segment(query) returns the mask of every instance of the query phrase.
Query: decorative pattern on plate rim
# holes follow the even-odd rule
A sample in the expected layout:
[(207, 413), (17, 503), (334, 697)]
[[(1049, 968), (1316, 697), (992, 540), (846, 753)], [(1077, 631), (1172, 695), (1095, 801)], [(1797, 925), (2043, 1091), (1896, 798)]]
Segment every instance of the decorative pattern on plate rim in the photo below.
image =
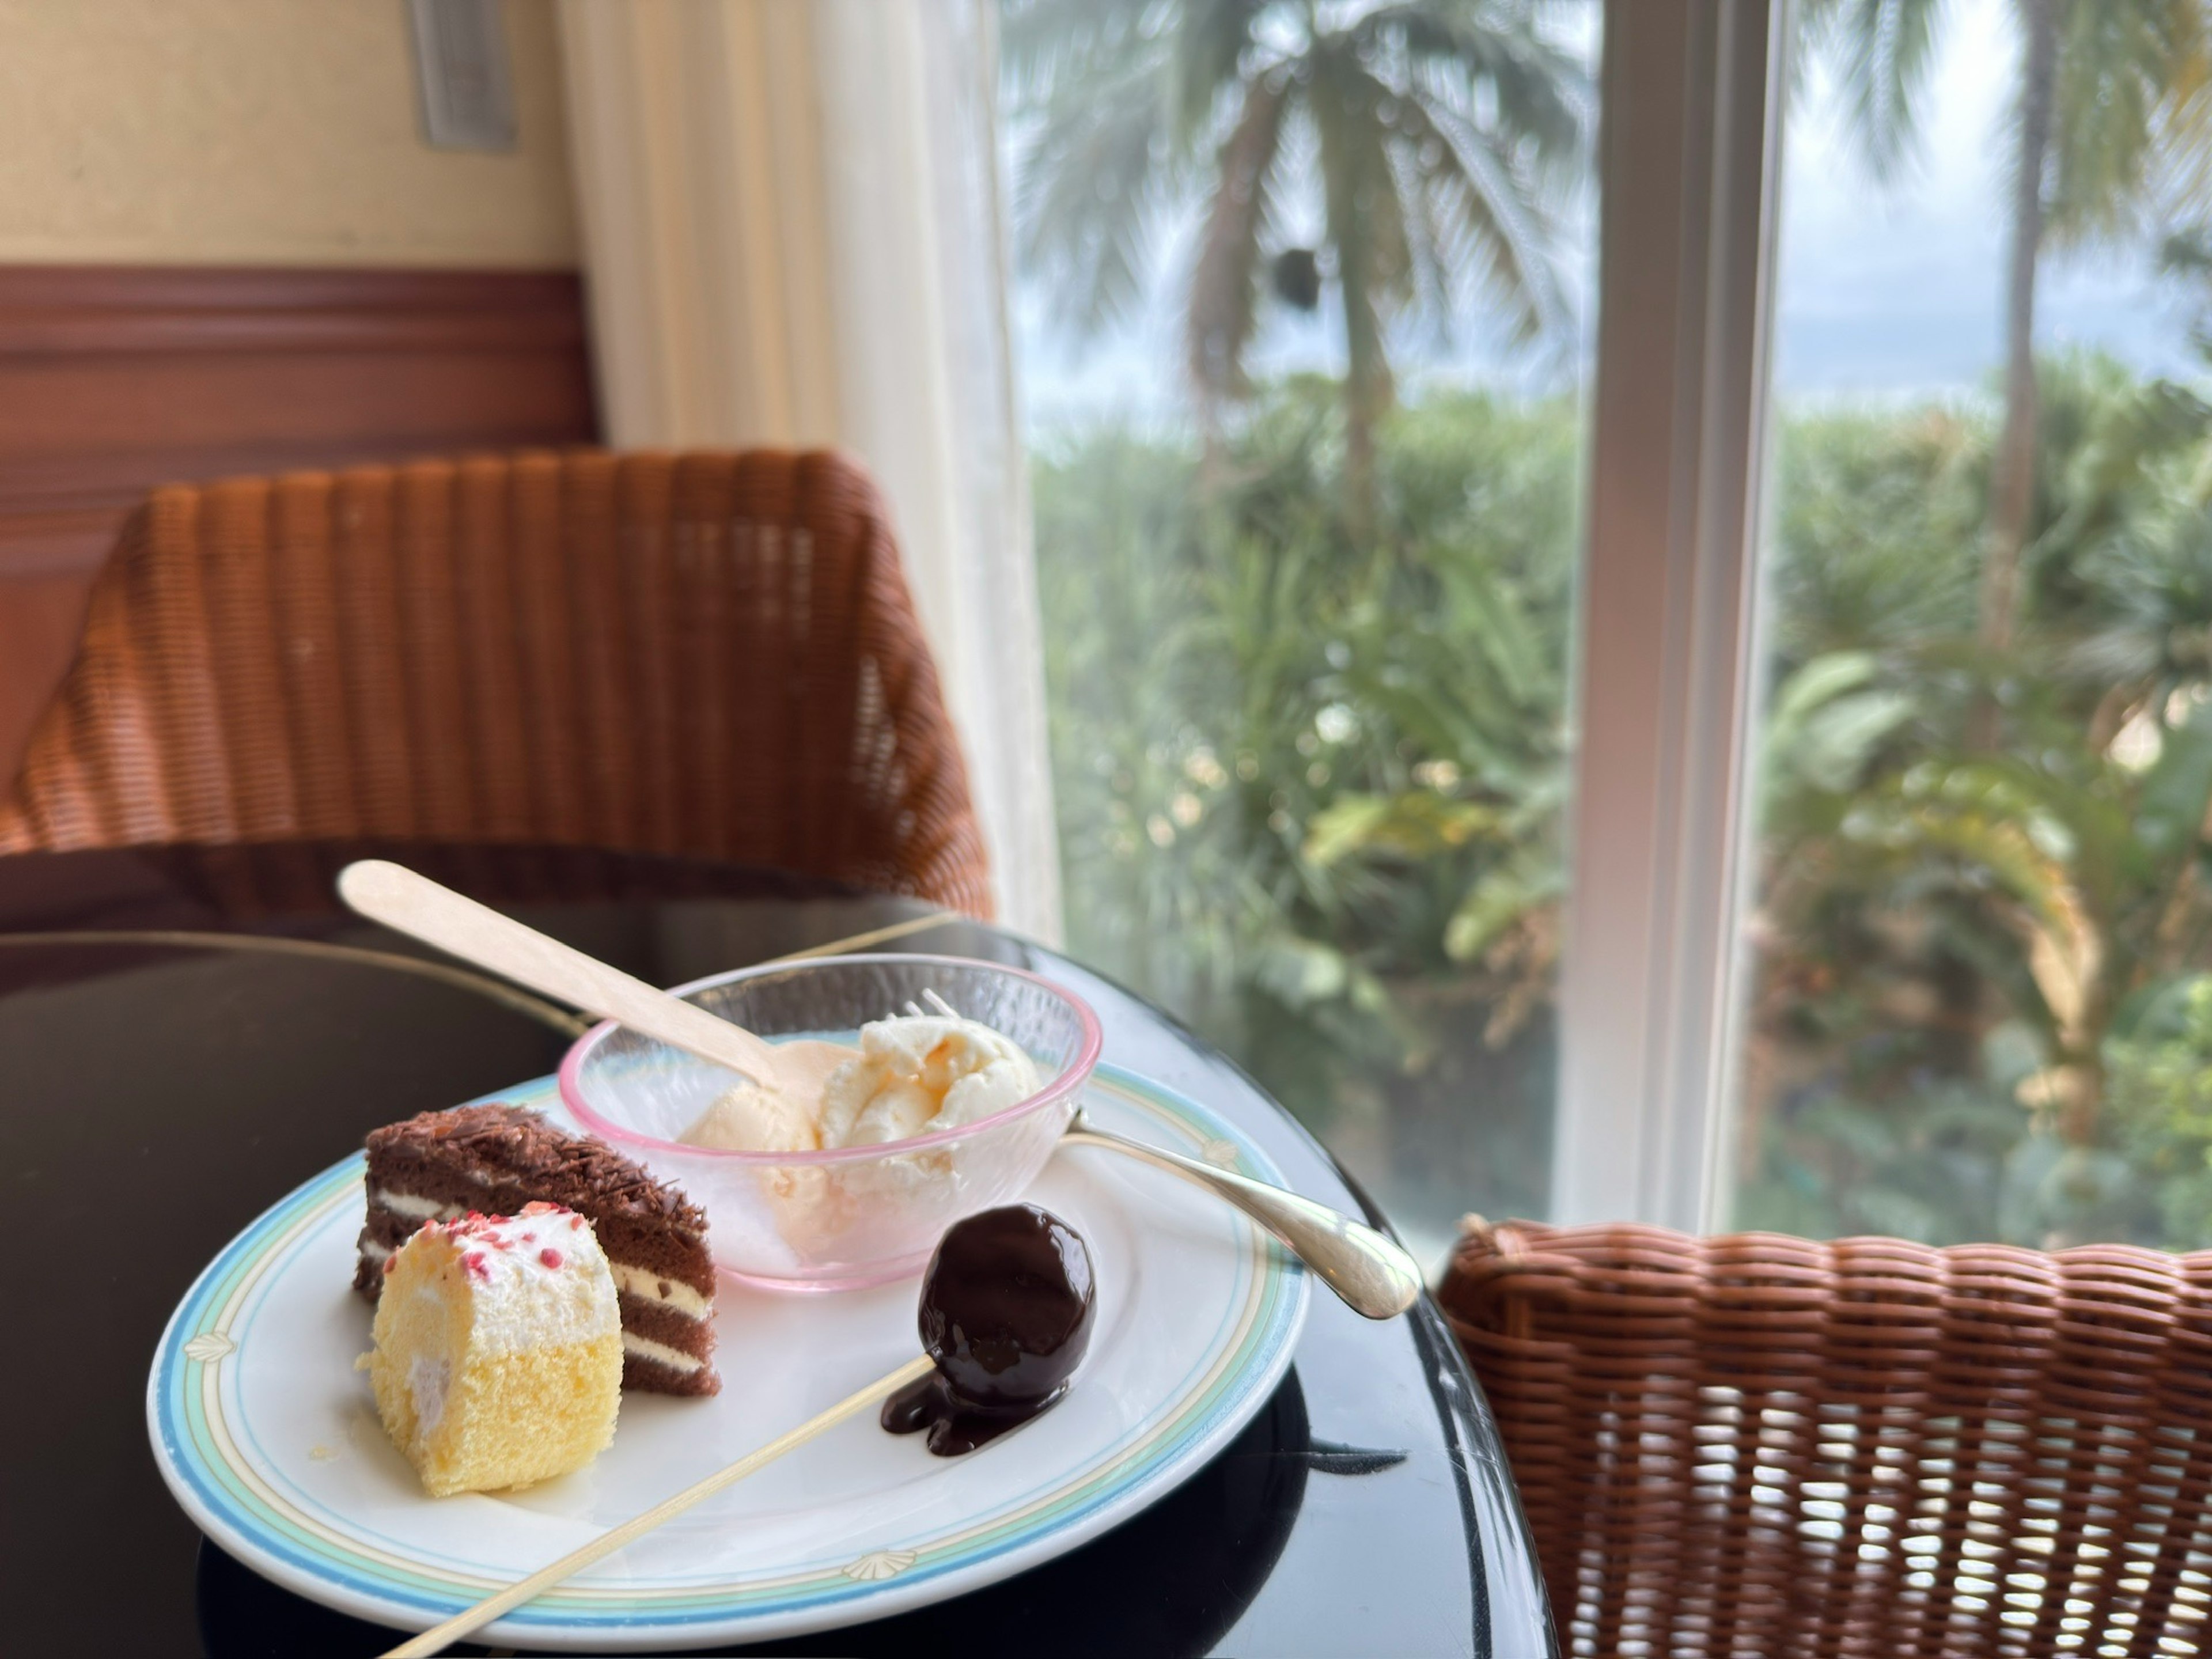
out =
[(235, 1344), (227, 1334), (218, 1330), (203, 1331), (183, 1345), (183, 1353), (187, 1359), (206, 1364), (213, 1364), (235, 1352)]
[(846, 1577), (860, 1582), (880, 1581), (895, 1577), (910, 1568), (918, 1558), (915, 1553), (904, 1550), (871, 1551), (841, 1569)]
[[(1189, 1380), (1173, 1409), (1107, 1461), (1011, 1510), (946, 1529), (917, 1549), (878, 1550), (851, 1562), (763, 1578), (649, 1584), (571, 1581), (491, 1626), (493, 1639), (606, 1648), (603, 1637), (632, 1647), (659, 1636), (678, 1645), (769, 1634), (757, 1620), (785, 1632), (852, 1623), (916, 1603), (913, 1585), (1012, 1555), (1031, 1555), (1044, 1540), (1076, 1530), (1133, 1485), (1234, 1431), (1282, 1372), (1303, 1319), (1307, 1290), (1299, 1267), (1253, 1230), (1210, 1361)], [(364, 1162), (358, 1153), (304, 1185), (260, 1217), (214, 1260), (179, 1306), (158, 1347), (148, 1389), (149, 1425), (160, 1468), (173, 1495), (204, 1531), (285, 1586), (348, 1612), (428, 1626), (498, 1588), (499, 1580), (390, 1548), (272, 1485), (250, 1457), (251, 1430), (226, 1416), (232, 1401), (215, 1364), (185, 1370), (191, 1346), (210, 1336), (235, 1349), (228, 1334), (273, 1268), (301, 1238), (330, 1222), (334, 1208), (358, 1205)], [(1282, 1179), (1263, 1152), (1210, 1110), (1133, 1073), (1103, 1066), (1092, 1079), (1145, 1120), (1140, 1130), (1189, 1149), (1224, 1141), (1237, 1148), (1240, 1171), (1266, 1181)], [(488, 1096), (562, 1114), (551, 1077)], [(899, 1598), (878, 1609), (866, 1602), (890, 1590)]]

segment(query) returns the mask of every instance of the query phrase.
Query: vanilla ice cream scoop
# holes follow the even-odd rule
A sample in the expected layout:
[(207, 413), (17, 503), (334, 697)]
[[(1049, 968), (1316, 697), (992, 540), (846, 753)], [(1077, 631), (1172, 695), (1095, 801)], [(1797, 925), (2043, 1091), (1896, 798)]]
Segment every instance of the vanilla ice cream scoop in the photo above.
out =
[[(1042, 1087), (1036, 1064), (1018, 1044), (988, 1025), (957, 1016), (916, 1013), (873, 1022), (861, 1028), (857, 1051), (845, 1048), (833, 1068), (823, 1052), (812, 1074), (826, 1073), (817, 1093), (781, 1091), (746, 1079), (717, 1098), (681, 1138), (690, 1145), (720, 1150), (763, 1152), (807, 1152), (829, 1147), (883, 1144), (974, 1122), (1020, 1103)], [(827, 1043), (809, 1042), (808, 1048), (829, 1050)]]
[(821, 1144), (816, 1121), (817, 1103), (792, 1097), (748, 1079), (720, 1096), (682, 1137), (690, 1145), (720, 1150), (750, 1152), (792, 1152), (817, 1150)]
[(1034, 1061), (1017, 1043), (987, 1025), (956, 1016), (909, 1015), (871, 1023), (860, 1030), (859, 1053), (832, 1073), (825, 1085), (817, 1124), (821, 1146), (878, 1144), (967, 1125), (1012, 1106), (1036, 1092), (1042, 1085)]

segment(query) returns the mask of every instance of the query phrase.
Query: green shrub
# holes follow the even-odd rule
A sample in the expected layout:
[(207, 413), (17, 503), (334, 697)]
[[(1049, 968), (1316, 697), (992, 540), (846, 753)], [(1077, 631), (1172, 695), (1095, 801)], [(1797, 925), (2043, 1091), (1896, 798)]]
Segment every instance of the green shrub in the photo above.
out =
[[(2204, 507), (2212, 412), (2189, 391), (2085, 357), (2045, 367), (2043, 489), (2021, 642), (1994, 662), (1972, 644), (1990, 422), (1970, 404), (1822, 410), (1787, 418), (1778, 434), (1754, 994), (1742, 1121), (1741, 1219), (1812, 1233), (2212, 1243), (2212, 1088), (2189, 1036), (2136, 1025), (2136, 1012), (2212, 965), (2212, 869), (2203, 832), (2212, 783), (2212, 532)], [(1334, 386), (1312, 379), (1267, 387), (1234, 430), (1210, 443), (1102, 427), (1043, 447), (1033, 468), (1070, 945), (1223, 1044), (1352, 1161), (1436, 1218), (1467, 1209), (1540, 1213), (1547, 1186), (1580, 463), (1573, 402), (1432, 394), (1380, 425), (1372, 531), (1346, 526), (1343, 422)], [(1968, 742), (1971, 711), (1992, 697), (2002, 713), (2001, 750)]]

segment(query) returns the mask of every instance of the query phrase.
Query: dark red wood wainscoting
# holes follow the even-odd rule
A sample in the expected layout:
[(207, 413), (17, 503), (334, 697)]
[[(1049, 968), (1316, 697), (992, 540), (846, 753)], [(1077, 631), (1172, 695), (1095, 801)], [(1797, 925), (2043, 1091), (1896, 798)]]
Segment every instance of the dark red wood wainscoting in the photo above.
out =
[(580, 281), (573, 273), (150, 267), (0, 266), (0, 785), (11, 777), (29, 727), (68, 664), (89, 583), (125, 516), (149, 488), (161, 483), (518, 447), (597, 442)]

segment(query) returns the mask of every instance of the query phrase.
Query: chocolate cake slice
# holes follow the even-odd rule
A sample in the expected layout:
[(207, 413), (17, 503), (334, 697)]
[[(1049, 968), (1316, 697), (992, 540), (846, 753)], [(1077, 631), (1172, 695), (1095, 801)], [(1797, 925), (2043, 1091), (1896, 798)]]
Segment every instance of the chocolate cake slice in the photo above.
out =
[(374, 1303), (381, 1291), (386, 1261), (426, 1221), (457, 1218), (471, 1212), (512, 1216), (533, 1201), (562, 1205), (586, 1217), (614, 1276), (622, 1326), (624, 1388), (686, 1395), (714, 1395), (720, 1384), (713, 1365), (714, 1270), (705, 1244), (706, 1217), (679, 1192), (595, 1139), (564, 1133), (524, 1107), (494, 1103), (426, 1113), (372, 1132), (367, 1140), (367, 1221), (360, 1237), (355, 1288)]

